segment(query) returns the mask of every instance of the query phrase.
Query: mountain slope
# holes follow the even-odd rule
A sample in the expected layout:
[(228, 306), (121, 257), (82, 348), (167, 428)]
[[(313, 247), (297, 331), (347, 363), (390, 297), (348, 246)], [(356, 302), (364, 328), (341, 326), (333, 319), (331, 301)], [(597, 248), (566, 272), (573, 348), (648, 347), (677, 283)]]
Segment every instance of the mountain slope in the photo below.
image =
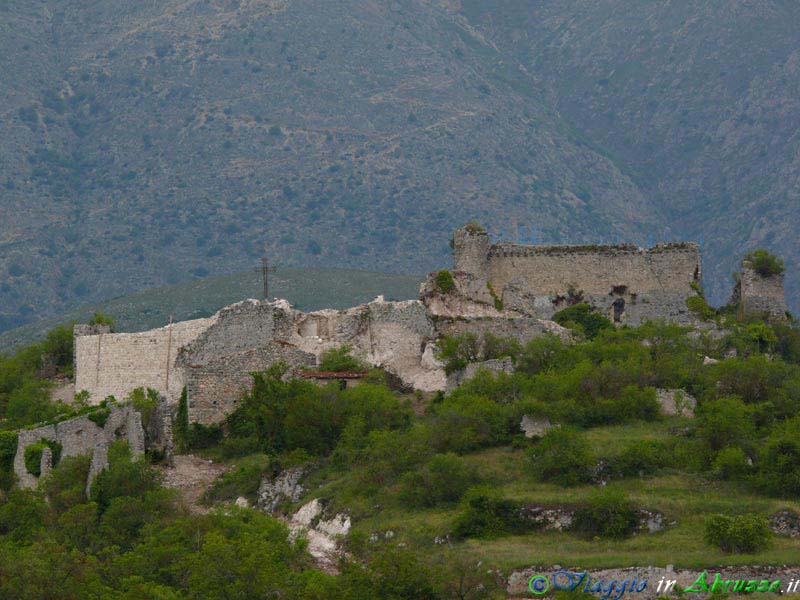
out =
[(533, 221), (552, 238), (581, 240), (613, 235), (636, 236), (656, 220), (653, 208), (611, 161), (584, 145), (545, 104), (525, 73), (507, 68), (501, 53), (453, 16), (420, 2), (201, 2), (131, 3), (118, 1), (103, 3), (7, 2), (2, 7), (5, 104), (1, 158), (6, 177), (0, 204), (10, 217), (0, 222), (0, 271), (12, 275), (0, 291), (5, 326), (85, 302), (145, 287), (249, 267), (263, 251), (285, 264), (320, 264), (422, 272), (445, 262), (451, 229), (474, 216), (491, 225)]
[[(8, 350), (16, 346), (31, 343), (43, 338), (48, 331), (59, 325), (72, 322), (86, 323), (97, 310), (114, 317), (117, 331), (140, 331), (166, 325), (171, 315), (175, 321), (207, 317), (223, 307), (250, 298), (261, 298), (262, 282), (260, 273), (250, 271), (219, 277), (212, 277), (166, 287), (150, 289), (96, 304), (79, 307), (65, 313), (0, 333), (0, 351)], [(372, 300), (380, 294), (388, 300), (402, 300), (418, 298), (421, 277), (340, 269), (280, 268), (270, 276), (270, 296), (287, 299), (297, 310), (310, 311), (326, 308), (344, 309)]]
[(704, 273), (717, 303), (727, 299), (728, 281), (744, 248), (765, 246), (789, 258), (791, 296), (798, 292), (796, 233), (800, 227), (800, 76), (800, 4), (781, 0), (758, 2), (731, 0), (711, 3), (698, 0), (652, 3), (605, 0), (589, 3), (544, 2), (540, 3), (504, 2), (501, 7), (472, 0), (463, 2), (462, 10), (471, 23), (539, 79), (549, 92), (551, 103), (589, 139), (615, 157), (615, 164), (638, 185), (644, 194), (665, 209), (666, 223), (673, 235), (705, 240), (710, 253)]
[(168, 1), (153, 3), (16, 0), (0, 3), (0, 213), (0, 330), (128, 292), (253, 267), (264, 252), (280, 264), (349, 267), (420, 273), (449, 263), (447, 241), (453, 228), (475, 217), (497, 232), (536, 224), (539, 241), (573, 243), (620, 239), (635, 241), (704, 237), (707, 280), (718, 303), (727, 294), (729, 273), (746, 246), (765, 245), (789, 257), (791, 291), (797, 291), (797, 249), (790, 239), (798, 224), (798, 97), (795, 5), (786, 2), (638, 3), (634, 9), (618, 0), (573, 4), (542, 2), (286, 0)]

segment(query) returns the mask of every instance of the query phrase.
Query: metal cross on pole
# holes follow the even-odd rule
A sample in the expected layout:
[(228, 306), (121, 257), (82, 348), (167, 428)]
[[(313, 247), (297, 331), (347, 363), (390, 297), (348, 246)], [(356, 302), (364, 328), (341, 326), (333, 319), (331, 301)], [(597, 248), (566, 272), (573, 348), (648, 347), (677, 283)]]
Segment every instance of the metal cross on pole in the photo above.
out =
[(261, 259), (261, 266), (256, 270), (261, 273), (263, 281), (263, 298), (268, 301), (269, 299), (269, 274), (276, 271), (276, 267), (269, 267), (269, 260), (266, 256)]

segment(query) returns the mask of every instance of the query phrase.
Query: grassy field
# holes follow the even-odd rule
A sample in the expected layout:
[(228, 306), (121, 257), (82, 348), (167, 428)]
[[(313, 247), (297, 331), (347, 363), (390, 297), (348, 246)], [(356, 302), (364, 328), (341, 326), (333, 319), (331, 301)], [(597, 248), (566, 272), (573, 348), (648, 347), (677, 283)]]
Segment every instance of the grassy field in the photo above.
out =
[[(636, 535), (622, 540), (582, 539), (569, 532), (546, 531), (488, 539), (470, 539), (455, 545), (489, 566), (508, 572), (522, 567), (559, 565), (576, 568), (601, 568), (673, 565), (677, 568), (705, 568), (734, 565), (774, 565), (795, 564), (800, 550), (800, 540), (774, 535), (771, 548), (756, 554), (727, 554), (705, 543), (703, 538), (705, 522), (715, 513), (734, 514), (753, 512), (768, 516), (783, 508), (800, 510), (800, 503), (755, 495), (741, 484), (723, 482), (700, 474), (664, 469), (653, 477), (620, 479), (609, 484), (622, 490), (635, 506), (662, 512), (669, 524), (662, 532)], [(431, 509), (406, 510), (393, 496), (396, 489), (392, 487), (378, 499), (367, 500), (348, 494), (352, 487), (349, 474), (341, 474), (329, 479), (313, 480), (308, 497), (330, 498), (339, 506), (346, 505), (354, 516), (353, 533), (366, 536), (391, 530), (397, 538), (433, 554), (439, 553), (444, 547), (433, 543), (435, 538), (447, 535), (459, 510), (459, 506)], [(531, 504), (569, 506), (579, 505), (596, 489), (596, 485), (565, 487), (537, 482), (529, 469), (524, 450), (507, 447), (491, 449), (467, 455), (467, 459), (477, 466), (485, 482), (508, 498)], [(643, 439), (668, 439), (669, 429), (689, 422), (674, 418), (652, 423), (638, 423), (589, 429), (585, 434), (597, 456), (613, 456), (624, 446)]]
[[(152, 289), (79, 308), (64, 314), (5, 332), (0, 335), (0, 351), (33, 342), (43, 337), (47, 331), (60, 324), (72, 322), (85, 322), (98, 310), (115, 317), (118, 331), (139, 331), (167, 324), (171, 313), (177, 321), (209, 316), (224, 306), (249, 298), (260, 298), (262, 293), (261, 275), (255, 271), (219, 277), (208, 278), (166, 287)], [(417, 298), (422, 277), (390, 274), (356, 270), (307, 268), (283, 268), (272, 274), (270, 281), (270, 295), (289, 300), (295, 308), (306, 311), (327, 308), (341, 309), (369, 301), (382, 293), (388, 301)]]

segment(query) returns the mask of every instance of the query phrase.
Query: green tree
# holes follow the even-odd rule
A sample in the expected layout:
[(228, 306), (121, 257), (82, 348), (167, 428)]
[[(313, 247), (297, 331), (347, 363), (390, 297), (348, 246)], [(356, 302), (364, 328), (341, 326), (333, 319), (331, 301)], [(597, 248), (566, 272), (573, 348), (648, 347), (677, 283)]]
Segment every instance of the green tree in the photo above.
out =
[(763, 277), (768, 277), (784, 273), (785, 267), (783, 259), (778, 257), (764, 249), (759, 249), (746, 253), (744, 261), (749, 262), (752, 267), (757, 273)]

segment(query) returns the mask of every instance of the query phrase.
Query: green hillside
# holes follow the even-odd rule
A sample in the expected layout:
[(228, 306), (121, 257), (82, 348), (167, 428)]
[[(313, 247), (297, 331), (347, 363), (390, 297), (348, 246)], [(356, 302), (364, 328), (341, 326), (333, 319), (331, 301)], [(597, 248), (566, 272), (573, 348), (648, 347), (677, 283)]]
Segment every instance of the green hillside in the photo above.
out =
[[(170, 314), (178, 321), (209, 316), (224, 306), (249, 298), (260, 298), (262, 294), (262, 281), (260, 273), (254, 271), (208, 278), (187, 283), (153, 289), (86, 306), (0, 334), (0, 350), (41, 339), (51, 329), (60, 324), (71, 322), (86, 322), (97, 310), (116, 318), (117, 331), (139, 331), (168, 324)], [(288, 299), (296, 309), (307, 311), (328, 308), (342, 309), (369, 301), (381, 294), (388, 300), (400, 300), (417, 298), (422, 277), (342, 269), (280, 268), (270, 276), (270, 296)]]

